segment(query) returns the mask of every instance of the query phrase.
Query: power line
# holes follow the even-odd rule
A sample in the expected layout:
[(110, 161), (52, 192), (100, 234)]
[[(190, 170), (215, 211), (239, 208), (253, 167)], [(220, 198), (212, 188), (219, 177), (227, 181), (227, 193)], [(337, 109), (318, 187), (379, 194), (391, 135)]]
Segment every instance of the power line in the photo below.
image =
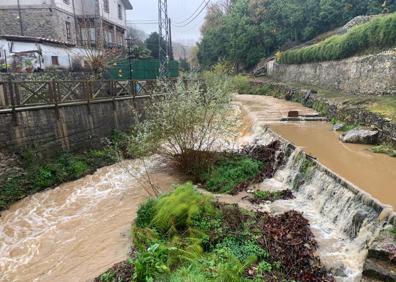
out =
[(189, 21), (185, 24), (181, 25), (175, 25), (175, 27), (179, 28), (188, 26), (191, 23), (199, 16), (202, 14), (202, 13), (206, 8), (209, 4), (210, 2), (210, 0), (208, 0), (206, 3), (201, 9), (198, 14), (197, 14)]
[(203, 0), (199, 6), (197, 8), (189, 17), (184, 20), (180, 22), (176, 22), (176, 25), (180, 25), (183, 24), (191, 19), (198, 11), (206, 1), (207, 0)]

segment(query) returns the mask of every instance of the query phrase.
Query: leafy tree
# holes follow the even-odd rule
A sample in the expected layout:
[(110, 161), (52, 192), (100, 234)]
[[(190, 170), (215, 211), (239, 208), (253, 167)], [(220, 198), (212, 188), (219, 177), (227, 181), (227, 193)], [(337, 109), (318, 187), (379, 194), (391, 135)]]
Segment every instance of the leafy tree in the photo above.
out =
[[(151, 56), (156, 59), (160, 58), (159, 57), (159, 34), (156, 32), (154, 32), (149, 35), (149, 36), (145, 41), (145, 45), (147, 49), (151, 51)], [(167, 44), (163, 38), (161, 38), (161, 46), (164, 48), (166, 48), (166, 44)]]
[(201, 66), (208, 68), (219, 62), (228, 61), (237, 67), (249, 68), (258, 62), (260, 58), (268, 56), (278, 50), (284, 50), (311, 39), (320, 34), (341, 26), (356, 16), (391, 12), (396, 11), (396, 0), (231, 0), (214, 4), (209, 7), (202, 29), (202, 40), (197, 45), (199, 49), (197, 57)]
[(179, 65), (181, 70), (184, 71), (190, 71), (190, 65), (188, 61), (186, 60), (188, 59), (183, 58), (181, 60), (180, 58)]

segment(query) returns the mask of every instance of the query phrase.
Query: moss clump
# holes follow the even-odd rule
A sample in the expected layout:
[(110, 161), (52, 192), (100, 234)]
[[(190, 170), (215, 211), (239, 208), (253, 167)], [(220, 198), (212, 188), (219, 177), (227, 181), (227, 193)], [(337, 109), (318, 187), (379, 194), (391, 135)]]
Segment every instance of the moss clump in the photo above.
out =
[(371, 151), (375, 153), (387, 154), (388, 155), (392, 157), (396, 157), (396, 148), (394, 145), (388, 144), (383, 144), (381, 145), (375, 146), (371, 148)]
[(254, 198), (249, 200), (253, 203), (258, 203), (267, 201), (271, 201), (271, 202), (282, 199), (292, 199), (293, 197), (293, 195), (291, 191), (289, 190), (283, 190), (281, 191), (277, 191), (273, 192), (267, 191), (258, 191), (254, 192), (253, 197)]
[(260, 161), (256, 160), (246, 157), (231, 157), (218, 162), (212, 170), (202, 178), (204, 179), (206, 189), (212, 192), (221, 193), (226, 193), (232, 191), (237, 185), (250, 179), (254, 177), (259, 174), (264, 164)]

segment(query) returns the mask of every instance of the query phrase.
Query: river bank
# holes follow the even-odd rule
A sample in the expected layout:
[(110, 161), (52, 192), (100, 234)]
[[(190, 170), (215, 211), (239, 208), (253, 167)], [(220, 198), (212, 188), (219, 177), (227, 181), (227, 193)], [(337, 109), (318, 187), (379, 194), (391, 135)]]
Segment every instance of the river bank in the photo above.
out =
[(373, 96), (351, 95), (344, 93), (326, 90), (310, 85), (304, 85), (292, 83), (288, 84), (275, 81), (265, 77), (253, 78), (249, 82), (240, 84), (239, 92), (245, 94), (266, 95), (291, 101), (297, 102), (305, 106), (313, 109), (325, 116), (331, 121), (341, 121), (353, 126), (360, 125), (375, 128), (379, 131), (379, 141), (385, 143), (392, 143), (396, 146), (396, 97), (390, 96)]

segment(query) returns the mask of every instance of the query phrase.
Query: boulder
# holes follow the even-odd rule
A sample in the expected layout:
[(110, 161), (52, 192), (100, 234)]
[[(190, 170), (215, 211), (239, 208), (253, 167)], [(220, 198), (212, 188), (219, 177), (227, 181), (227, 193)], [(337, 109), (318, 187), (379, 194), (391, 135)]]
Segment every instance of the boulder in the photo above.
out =
[(371, 145), (377, 144), (379, 133), (377, 130), (373, 130), (360, 128), (356, 128), (347, 132), (340, 136), (340, 140), (345, 143), (349, 143), (368, 144), (373, 144)]
[(395, 265), (389, 264), (388, 262), (379, 260), (377, 259), (370, 258), (365, 261), (363, 269), (363, 273), (362, 273), (364, 277), (369, 278), (376, 279), (380, 281), (396, 281), (396, 269)]
[(345, 124), (342, 123), (338, 123), (333, 126), (333, 131), (340, 131), (344, 128)]

